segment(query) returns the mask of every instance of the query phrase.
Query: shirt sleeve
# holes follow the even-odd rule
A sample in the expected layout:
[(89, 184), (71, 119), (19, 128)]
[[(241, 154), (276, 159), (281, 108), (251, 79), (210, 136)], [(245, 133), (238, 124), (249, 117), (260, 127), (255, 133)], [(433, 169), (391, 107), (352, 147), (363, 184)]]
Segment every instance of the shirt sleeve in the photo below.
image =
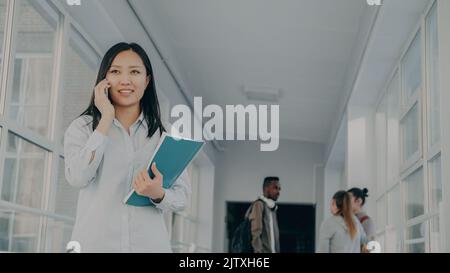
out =
[(318, 248), (316, 252), (319, 253), (330, 253), (330, 246), (331, 240), (334, 234), (328, 220), (325, 220), (321, 225), (319, 233), (319, 241)]
[(165, 189), (165, 194), (161, 202), (157, 203), (150, 199), (155, 205), (159, 209), (166, 211), (173, 211), (175, 212), (184, 210), (190, 197), (191, 193), (191, 189), (189, 177), (186, 170), (180, 175), (180, 176), (174, 183), (170, 189)]
[(373, 221), (372, 218), (369, 217), (369, 218), (365, 220), (362, 224), (363, 227), (367, 237), (367, 241), (370, 241), (375, 240), (375, 234), (376, 234), (375, 230), (375, 226)]
[(249, 219), (251, 224), (252, 245), (254, 253), (262, 253), (263, 249), (263, 246), (261, 237), (263, 229), (263, 205), (262, 203), (257, 201), (253, 205), (253, 206), (249, 215)]
[(357, 223), (360, 236), (360, 246), (362, 250), (362, 247), (366, 247), (366, 246), (368, 242), (368, 236), (367, 238), (366, 233), (362, 225), (359, 221), (355, 222)]
[(83, 188), (89, 185), (96, 177), (98, 168), (103, 157), (107, 141), (107, 137), (98, 131), (91, 132), (91, 124), (88, 124), (83, 118), (79, 118), (73, 122), (66, 131), (64, 138), (65, 173), (66, 178), (69, 184), (77, 188)]

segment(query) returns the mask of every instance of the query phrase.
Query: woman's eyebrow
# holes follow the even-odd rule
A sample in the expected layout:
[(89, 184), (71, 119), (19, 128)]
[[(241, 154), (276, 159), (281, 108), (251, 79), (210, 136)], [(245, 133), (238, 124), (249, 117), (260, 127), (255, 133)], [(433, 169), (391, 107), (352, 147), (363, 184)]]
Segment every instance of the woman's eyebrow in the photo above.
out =
[[(127, 68), (144, 68), (144, 66), (136, 65), (134, 66), (130, 66)], [(122, 68), (122, 66), (116, 65), (111, 65), (111, 67)]]

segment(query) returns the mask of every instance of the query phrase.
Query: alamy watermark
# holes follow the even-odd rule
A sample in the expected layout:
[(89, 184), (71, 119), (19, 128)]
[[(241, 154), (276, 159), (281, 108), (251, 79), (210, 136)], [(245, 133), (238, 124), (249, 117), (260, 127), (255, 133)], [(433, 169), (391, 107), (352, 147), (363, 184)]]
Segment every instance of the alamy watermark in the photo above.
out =
[(367, 4), (370, 6), (378, 6), (382, 5), (382, 0), (366, 0)]
[(81, 0), (66, 0), (66, 3), (70, 6), (80, 6), (81, 4)]
[[(202, 97), (194, 97), (194, 114), (187, 105), (177, 105), (172, 108), (170, 117), (177, 120), (172, 125), (172, 134), (196, 140), (204, 140), (208, 141), (215, 140), (246, 140), (255, 141), (259, 140), (265, 142), (260, 144), (260, 151), (274, 151), (278, 149), (279, 143), (279, 105), (249, 105), (245, 106), (241, 105), (226, 105), (224, 110), (218, 105), (208, 105), (204, 108)], [(195, 122), (194, 115), (202, 120), (201, 126)], [(203, 125), (203, 121), (204, 117), (208, 119)]]

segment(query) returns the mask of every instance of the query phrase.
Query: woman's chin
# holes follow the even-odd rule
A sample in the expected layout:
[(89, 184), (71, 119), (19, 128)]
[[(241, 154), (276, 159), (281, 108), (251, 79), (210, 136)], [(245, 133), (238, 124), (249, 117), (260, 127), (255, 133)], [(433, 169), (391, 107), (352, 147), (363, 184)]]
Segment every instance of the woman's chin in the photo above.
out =
[(134, 101), (136, 100), (131, 101), (129, 100), (125, 100), (121, 99), (121, 100), (114, 101), (114, 106), (124, 108), (133, 107), (137, 105), (139, 105), (139, 101)]

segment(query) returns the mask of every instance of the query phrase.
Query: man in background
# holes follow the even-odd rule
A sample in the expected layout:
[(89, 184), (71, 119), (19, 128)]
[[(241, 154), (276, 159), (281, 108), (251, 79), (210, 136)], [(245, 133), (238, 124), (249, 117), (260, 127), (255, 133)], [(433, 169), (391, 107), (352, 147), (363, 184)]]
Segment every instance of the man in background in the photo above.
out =
[(255, 253), (280, 253), (279, 232), (277, 217), (277, 207), (276, 202), (280, 194), (281, 188), (278, 177), (265, 177), (263, 184), (263, 194), (254, 202), (249, 215), (249, 219), (251, 224), (252, 246)]

